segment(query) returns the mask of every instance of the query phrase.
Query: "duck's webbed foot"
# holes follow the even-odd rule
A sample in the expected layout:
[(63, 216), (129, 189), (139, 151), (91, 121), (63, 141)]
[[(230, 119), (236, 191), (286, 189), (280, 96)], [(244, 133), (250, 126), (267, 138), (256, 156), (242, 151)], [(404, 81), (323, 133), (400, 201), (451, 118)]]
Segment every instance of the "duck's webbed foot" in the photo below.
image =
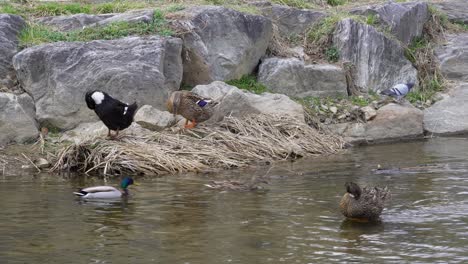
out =
[(195, 120), (193, 119), (190, 124), (188, 124), (188, 120), (187, 119), (186, 123), (184, 127), (187, 129), (190, 129), (194, 128), (197, 124)]

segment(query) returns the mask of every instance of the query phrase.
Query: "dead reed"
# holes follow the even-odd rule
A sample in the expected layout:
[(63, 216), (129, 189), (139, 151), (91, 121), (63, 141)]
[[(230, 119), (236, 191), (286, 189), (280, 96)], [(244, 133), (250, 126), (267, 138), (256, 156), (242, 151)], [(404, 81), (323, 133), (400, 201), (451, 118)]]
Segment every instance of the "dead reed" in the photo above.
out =
[(167, 129), (161, 132), (153, 132), (136, 137), (124, 136), (117, 140), (108, 140), (102, 137), (86, 140), (80, 143), (66, 146), (60, 149), (56, 154), (56, 161), (51, 171), (75, 170), (87, 173), (96, 173), (105, 175), (127, 173), (162, 174), (192, 171), (203, 171), (211, 168), (224, 169), (239, 167), (258, 162), (271, 162), (275, 160), (281, 160), (294, 159), (300, 157), (335, 153), (344, 146), (344, 142), (340, 137), (320, 133), (303, 122), (284, 116), (255, 115), (242, 118), (227, 117), (221, 122), (212, 126), (204, 125), (192, 130), (175, 132), (171, 129)]

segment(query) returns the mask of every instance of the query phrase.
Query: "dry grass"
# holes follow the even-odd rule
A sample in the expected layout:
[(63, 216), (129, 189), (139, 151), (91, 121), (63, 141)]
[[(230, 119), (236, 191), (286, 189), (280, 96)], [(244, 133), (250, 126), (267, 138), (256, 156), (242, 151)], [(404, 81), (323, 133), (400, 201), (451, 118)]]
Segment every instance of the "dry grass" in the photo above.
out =
[(257, 115), (241, 119), (229, 117), (215, 126), (203, 125), (193, 130), (178, 133), (168, 129), (160, 133), (152, 133), (138, 137), (129, 137), (125, 136), (118, 140), (112, 141), (101, 138), (90, 139), (78, 144), (73, 144), (60, 149), (56, 154), (56, 161), (51, 171), (76, 170), (87, 173), (112, 174), (125, 173), (162, 174), (192, 171), (198, 172), (213, 168), (226, 169), (245, 166), (253, 163), (292, 159), (300, 157), (335, 153), (344, 146), (344, 141), (340, 138), (335, 136), (322, 134), (308, 126), (303, 122), (288, 117)]

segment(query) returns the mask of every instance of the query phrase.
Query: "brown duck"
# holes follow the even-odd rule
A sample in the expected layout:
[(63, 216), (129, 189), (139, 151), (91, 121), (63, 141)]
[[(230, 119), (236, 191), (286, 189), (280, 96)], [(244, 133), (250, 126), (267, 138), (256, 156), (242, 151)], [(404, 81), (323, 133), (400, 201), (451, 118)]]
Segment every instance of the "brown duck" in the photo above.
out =
[(374, 220), (378, 219), (384, 207), (385, 200), (391, 195), (387, 187), (383, 188), (375, 187), (366, 187), (362, 188), (355, 183), (351, 182), (347, 182), (345, 185), (347, 191), (344, 195), (339, 205), (341, 211), (344, 216), (348, 218), (353, 220), (364, 221)]
[[(211, 117), (213, 113), (213, 108), (219, 103), (209, 98), (202, 97), (192, 92), (188, 91), (174, 91), (171, 95), (167, 101), (167, 107), (169, 112), (175, 114), (175, 115), (179, 114), (186, 118), (185, 128), (194, 128), (197, 123), (203, 122), (207, 120)], [(189, 120), (191, 122), (189, 125)]]

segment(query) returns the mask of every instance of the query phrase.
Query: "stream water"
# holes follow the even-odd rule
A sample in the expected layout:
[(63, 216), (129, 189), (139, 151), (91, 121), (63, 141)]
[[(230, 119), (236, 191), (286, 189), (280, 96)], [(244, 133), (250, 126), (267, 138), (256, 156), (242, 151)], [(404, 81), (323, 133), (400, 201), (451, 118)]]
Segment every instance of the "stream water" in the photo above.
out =
[[(135, 178), (141, 185), (129, 187), (133, 196), (126, 200), (109, 202), (84, 202), (75, 199), (72, 193), (77, 187), (103, 184), (103, 180), (81, 176), (33, 175), (0, 176), (0, 263), (320, 263), (342, 263), (347, 262), (380, 263), (468, 263), (468, 138), (439, 138), (425, 141), (364, 147), (352, 149), (342, 155), (300, 160), (296, 162), (276, 164), (273, 168), (265, 167), (226, 171), (215, 174)], [(338, 209), (338, 203), (344, 191), (343, 184), (351, 180), (363, 184), (387, 186), (392, 190), (392, 197), (382, 215), (381, 222), (369, 224), (345, 221)], [(263, 190), (251, 192), (217, 191), (203, 185), (214, 179), (246, 179), (267, 174), (270, 182)], [(374, 171), (378, 164), (386, 168), (403, 168), (399, 170)], [(118, 185), (118, 179), (107, 181), (108, 185)]]

